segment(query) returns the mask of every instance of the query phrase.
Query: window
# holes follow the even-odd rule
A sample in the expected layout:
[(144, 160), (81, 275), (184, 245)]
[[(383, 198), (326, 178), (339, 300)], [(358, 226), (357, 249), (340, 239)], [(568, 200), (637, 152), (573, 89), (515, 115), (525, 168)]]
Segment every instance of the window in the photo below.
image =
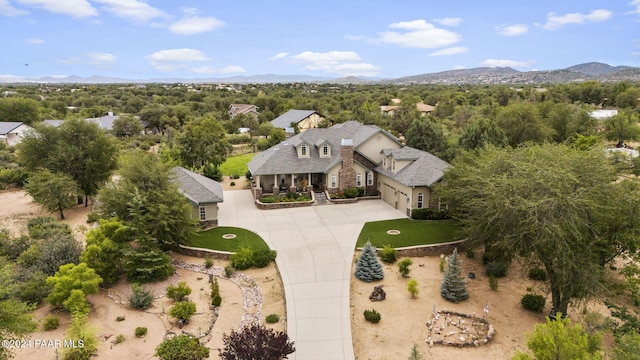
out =
[(387, 166), (386, 156), (384, 156), (383, 159), (383, 167), (386, 168)]
[(307, 156), (307, 147), (306, 145), (302, 145), (301, 150), (301, 156)]
[(335, 174), (332, 174), (331, 177), (331, 181), (330, 185), (332, 189), (333, 188), (337, 187), (337, 179)]
[(439, 210), (446, 210), (448, 209), (448, 205), (445, 202), (439, 201)]
[(367, 172), (367, 186), (373, 186), (373, 172), (369, 172), (368, 174)]
[(362, 185), (362, 175), (361, 173), (357, 173), (356, 178), (356, 187), (361, 187)]
[(329, 154), (329, 148), (328, 144), (324, 144), (322, 150), (323, 157), (324, 156), (328, 156)]
[(200, 205), (199, 208), (199, 213), (200, 221), (205, 221), (206, 219), (206, 207), (204, 205)]
[(423, 208), (423, 195), (422, 193), (418, 193), (417, 198), (417, 208)]
[(392, 159), (391, 168), (392, 172), (395, 172), (396, 165), (396, 161)]

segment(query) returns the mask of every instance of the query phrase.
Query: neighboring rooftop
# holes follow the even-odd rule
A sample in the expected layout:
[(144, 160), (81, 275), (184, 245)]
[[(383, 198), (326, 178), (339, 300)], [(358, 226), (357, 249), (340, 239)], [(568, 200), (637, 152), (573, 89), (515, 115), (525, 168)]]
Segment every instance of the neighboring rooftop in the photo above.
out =
[(317, 112), (314, 110), (290, 110), (271, 121), (271, 124), (275, 127), (284, 129), (291, 126), (291, 123), (297, 123)]
[(223, 202), (224, 200), (222, 185), (218, 182), (201, 175), (188, 170), (179, 166), (177, 166), (170, 170), (174, 176), (177, 183), (182, 194), (194, 204), (215, 203)]
[(616, 109), (607, 109), (605, 110), (595, 110), (590, 112), (589, 115), (594, 118), (600, 120), (609, 118), (614, 116), (618, 114), (618, 110)]
[(411, 160), (412, 162), (408, 165), (394, 173), (390, 169), (386, 169), (381, 166), (377, 167), (376, 171), (393, 179), (407, 186), (431, 186), (442, 178), (444, 170), (450, 166), (447, 162), (427, 152), (406, 146), (398, 149), (392, 149), (382, 150), (385, 156), (391, 156), (397, 160)]
[(20, 126), (24, 124), (23, 122), (0, 122), (0, 135), (6, 135)]

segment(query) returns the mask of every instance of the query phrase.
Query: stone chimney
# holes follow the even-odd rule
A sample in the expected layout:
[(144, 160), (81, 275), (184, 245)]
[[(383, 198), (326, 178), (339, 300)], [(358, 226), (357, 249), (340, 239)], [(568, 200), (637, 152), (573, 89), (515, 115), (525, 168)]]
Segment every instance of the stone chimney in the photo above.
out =
[(354, 167), (354, 154), (353, 139), (342, 139), (341, 144), (340, 152), (340, 156), (342, 159), (342, 168), (339, 172), (339, 190), (344, 192), (344, 189), (356, 186), (356, 175)]

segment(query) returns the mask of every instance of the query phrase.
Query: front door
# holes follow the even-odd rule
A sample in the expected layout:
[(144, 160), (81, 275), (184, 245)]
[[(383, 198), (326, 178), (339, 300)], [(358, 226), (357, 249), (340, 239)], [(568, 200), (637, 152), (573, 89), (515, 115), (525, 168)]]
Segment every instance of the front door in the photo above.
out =
[(323, 191), (323, 180), (324, 174), (320, 173), (314, 173), (312, 174), (311, 175), (311, 183), (315, 192), (319, 192)]

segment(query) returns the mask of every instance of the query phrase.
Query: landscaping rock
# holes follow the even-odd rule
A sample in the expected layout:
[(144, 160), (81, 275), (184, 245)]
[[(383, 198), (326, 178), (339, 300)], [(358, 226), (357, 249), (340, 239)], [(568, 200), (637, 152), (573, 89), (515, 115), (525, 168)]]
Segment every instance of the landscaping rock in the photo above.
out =
[(377, 301), (382, 301), (386, 299), (386, 292), (382, 289), (384, 285), (379, 285), (375, 286), (373, 291), (369, 297), (369, 298), (372, 302)]

